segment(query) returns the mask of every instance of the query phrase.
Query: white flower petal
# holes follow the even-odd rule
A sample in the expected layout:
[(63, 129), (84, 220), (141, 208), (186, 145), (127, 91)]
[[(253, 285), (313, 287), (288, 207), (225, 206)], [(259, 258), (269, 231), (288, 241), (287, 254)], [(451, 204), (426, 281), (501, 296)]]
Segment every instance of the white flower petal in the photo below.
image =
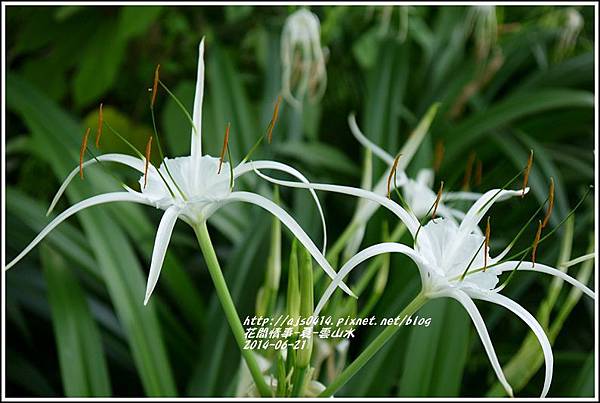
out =
[(124, 201), (135, 202), (143, 204), (149, 204), (146, 200), (142, 199), (138, 196), (127, 192), (113, 192), (95, 196), (79, 202), (64, 211), (48, 224), (21, 253), (5, 266), (5, 271), (11, 268), (36, 246), (44, 237), (63, 221), (78, 212), (86, 208), (96, 205), (112, 202)]
[(513, 391), (504, 374), (501, 366), (498, 360), (493, 344), (491, 340), (484, 321), (478, 309), (472, 300), (464, 291), (458, 290), (449, 290), (436, 295), (449, 297), (454, 299), (461, 303), (471, 318), (479, 335), (481, 341), (484, 347), (489, 359), (498, 379), (510, 397), (513, 397)]
[[(304, 183), (310, 183), (304, 175), (292, 167), (279, 162), (266, 160), (260, 160), (238, 165), (234, 170), (234, 179), (246, 173), (255, 169), (271, 169), (285, 172), (295, 177)], [(314, 190), (310, 189), (311, 196), (315, 202), (320, 216), (323, 229), (323, 243), (322, 252), (325, 256), (327, 247), (327, 232), (326, 223), (323, 210), (318, 197)]]
[(558, 277), (576, 287), (593, 299), (595, 299), (595, 293), (585, 285), (579, 281), (565, 273), (552, 267), (541, 264), (536, 262), (534, 266), (532, 262), (524, 261), (519, 265), (519, 261), (506, 261), (493, 267), (498, 271), (502, 272), (514, 270), (518, 265), (517, 271), (527, 271), (540, 272), (552, 275)]
[(355, 114), (351, 113), (348, 117), (348, 123), (352, 133), (359, 143), (369, 150), (375, 155), (384, 161), (387, 165), (392, 165), (394, 161), (394, 157), (382, 149), (377, 145), (371, 141), (362, 133), (357, 124)]
[(495, 293), (469, 292), (471, 297), (491, 302), (504, 307), (520, 317), (532, 330), (538, 339), (542, 348), (545, 360), (546, 368), (544, 386), (540, 397), (546, 397), (551, 384), (553, 372), (553, 355), (551, 345), (542, 327), (532, 315), (520, 305), (509, 298), (503, 295)]
[[(83, 168), (98, 162), (116, 162), (133, 168), (143, 173), (144, 171), (144, 161), (138, 158), (128, 155), (114, 153), (116, 154), (108, 154), (100, 155), (83, 163)], [(79, 174), (80, 167), (78, 166), (72, 170), (64, 181), (54, 197), (46, 215), (47, 216), (51, 213), (64, 192), (74, 177)]]
[(266, 180), (284, 186), (328, 191), (365, 198), (375, 202), (387, 208), (395, 214), (406, 226), (410, 233), (414, 236), (419, 227), (419, 223), (416, 217), (405, 210), (395, 202), (383, 196), (381, 196), (373, 192), (362, 189), (339, 185), (317, 184), (312, 183), (306, 184), (296, 182), (286, 181), (275, 179), (255, 170), (257, 174)]
[(171, 206), (165, 211), (159, 225), (156, 236), (152, 254), (151, 265), (147, 282), (146, 292), (144, 301), (144, 305), (146, 305), (157, 283), (164, 260), (174, 226), (177, 220), (179, 212), (179, 208), (175, 206)]
[[(234, 192), (223, 202), (240, 201), (247, 202), (258, 206), (266, 210), (278, 218), (294, 235), (298, 240), (309, 252), (326, 273), (333, 279), (336, 275), (336, 273), (309, 237), (295, 220), (284, 210), (279, 206), (270, 200), (260, 195), (248, 192)], [(339, 285), (347, 294), (356, 298), (355, 294), (343, 283)]]
[[(479, 223), (483, 217), (495, 202), (502, 201), (514, 196), (519, 196), (524, 193), (520, 190), (506, 190), (494, 189), (487, 192), (476, 201), (468, 211), (461, 223), (460, 229), (463, 233), (472, 231)], [(525, 188), (525, 193), (528, 193), (529, 188)]]
[(420, 256), (411, 248), (405, 245), (397, 243), (380, 243), (366, 248), (359, 252), (347, 261), (333, 279), (333, 280), (323, 294), (318, 303), (314, 311), (314, 316), (318, 316), (320, 312), (335, 290), (342, 282), (342, 281), (353, 269), (366, 260), (374, 256), (385, 253), (391, 253), (391, 252), (404, 254), (411, 258), (418, 266), (421, 271), (422, 262)]
[(199, 157), (202, 155), (201, 150), (201, 133), (202, 111), (203, 102), (204, 82), (205, 71), (204, 58), (204, 36), (199, 45), (199, 51), (197, 73), (197, 77), (193, 111), (193, 120), (194, 126), (191, 133), (191, 156)]
[(455, 192), (450, 192), (442, 194), (442, 201), (455, 201), (460, 200), (471, 201), (475, 201), (479, 199), (483, 196), (481, 193), (470, 192), (460, 191)]

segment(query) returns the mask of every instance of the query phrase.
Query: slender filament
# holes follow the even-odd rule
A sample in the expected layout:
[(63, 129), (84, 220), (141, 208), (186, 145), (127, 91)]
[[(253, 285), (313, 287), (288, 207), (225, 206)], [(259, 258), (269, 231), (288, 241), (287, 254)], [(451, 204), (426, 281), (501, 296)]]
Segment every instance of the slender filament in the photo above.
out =
[(540, 241), (542, 229), (543, 227), (542, 222), (540, 219), (537, 231), (533, 242), (532, 249), (532, 267), (534, 267), (535, 266), (536, 256), (537, 249)]
[(80, 150), (79, 161), (79, 171), (80, 177), (83, 181), (84, 178), (83, 171), (83, 160), (86, 148), (87, 148), (87, 144), (90, 131), (90, 128), (88, 127), (84, 135), (82, 143)]
[(150, 136), (146, 146), (145, 155), (144, 177), (144, 188), (146, 188), (148, 174), (147, 176), (150, 159), (151, 151), (151, 147), (153, 136)]
[(228, 145), (230, 129), (230, 122), (227, 123), (223, 146), (220, 155), (218, 170), (217, 174), (220, 174), (222, 166), (222, 165), (226, 151), (228, 151)]
[(390, 198), (391, 188), (391, 182), (392, 178), (395, 174), (399, 159), (401, 155), (402, 154), (398, 154), (394, 160), (390, 173), (387, 179), (387, 197)]
[(530, 172), (533, 162), (533, 150), (530, 150), (530, 152), (528, 160), (527, 165), (524, 172), (524, 177), (523, 182), (522, 193), (521, 197), (524, 197), (525, 193), (525, 190), (527, 186)]
[(96, 148), (99, 148), (99, 141), (102, 134), (103, 124), (103, 103), (100, 103), (98, 117), (98, 125), (97, 132), (95, 140), (95, 144)]
[(548, 199), (549, 202), (547, 211), (542, 224), (542, 228), (545, 228), (548, 222), (552, 212), (554, 204), (554, 190), (555, 190), (553, 177), (550, 178), (550, 183)]

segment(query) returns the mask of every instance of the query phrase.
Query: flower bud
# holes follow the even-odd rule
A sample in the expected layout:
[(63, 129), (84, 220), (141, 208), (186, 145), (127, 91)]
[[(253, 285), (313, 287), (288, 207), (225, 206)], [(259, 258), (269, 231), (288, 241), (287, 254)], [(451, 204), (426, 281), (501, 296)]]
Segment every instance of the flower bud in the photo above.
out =
[[(312, 258), (309, 252), (305, 248), (301, 248), (299, 273), (300, 287), (300, 314), (301, 318), (308, 318), (312, 316), (314, 311), (313, 284), (313, 271)], [(298, 350), (296, 358), (296, 365), (300, 368), (305, 368), (309, 366), (313, 343), (312, 334), (305, 340), (307, 341), (303, 348)], [(304, 331), (312, 331), (312, 325), (304, 327)]]
[(299, 317), (300, 311), (300, 293), (298, 273), (297, 241), (295, 238), (292, 244), (289, 262), (288, 275), (287, 302), (287, 314), (294, 320)]
[(293, 107), (300, 108), (306, 94), (313, 99), (319, 99), (325, 91), (327, 78), (326, 73), (324, 56), (320, 41), (320, 21), (315, 14), (306, 9), (300, 9), (289, 16), (286, 21), (282, 32), (281, 41), (282, 75), (282, 94)]

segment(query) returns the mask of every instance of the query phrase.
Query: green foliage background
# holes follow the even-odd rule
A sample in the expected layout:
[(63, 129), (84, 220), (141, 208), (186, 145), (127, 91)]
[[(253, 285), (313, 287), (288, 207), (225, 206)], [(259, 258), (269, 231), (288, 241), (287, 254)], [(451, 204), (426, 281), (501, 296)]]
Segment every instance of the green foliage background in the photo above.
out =
[[(432, 102), (441, 101), (440, 111), (408, 173), (431, 165), (435, 143), (442, 139), (447, 150), (436, 183), (444, 179), (448, 188), (459, 188), (469, 154), (474, 151), (483, 164), (483, 181), (474, 190), (498, 187), (525, 165), (529, 148), (535, 149), (536, 163), (531, 176), (532, 197), (500, 204), (492, 211), (494, 249), (506, 244), (546, 197), (550, 176), (558, 184), (552, 226), (560, 223), (594, 179), (594, 7), (579, 7), (585, 25), (570, 54), (556, 53), (564, 20), (564, 7), (497, 7), (503, 62), (487, 83), (467, 99), (460, 114), (451, 113), (467, 85), (472, 83), (480, 66), (466, 22), (467, 7), (410, 7), (406, 39), (401, 41), (400, 9), (392, 8), (389, 28), (384, 28), (382, 7), (329, 6), (312, 8), (322, 21), (322, 44), (327, 47), (328, 88), (322, 101), (306, 105), (302, 119), (284, 102), (272, 145), (260, 148), (260, 155), (292, 164), (314, 181), (359, 186), (363, 152), (351, 135), (345, 119), (354, 110), (364, 134), (394, 155)], [(80, 140), (86, 126), (95, 127), (98, 103), (103, 102), (106, 119), (141, 150), (152, 131), (148, 103), (155, 65), (161, 63), (161, 77), (190, 109), (194, 90), (198, 42), (206, 35), (206, 83), (203, 127), (205, 151), (218, 156), (225, 126), (230, 121), (232, 158), (238, 161), (267, 126), (281, 85), (279, 43), (283, 22), (297, 7), (114, 7), (70, 6), (54, 7), (6, 7), (6, 179), (6, 257), (13, 258), (48, 221), (44, 212), (67, 172), (77, 165)], [(240, 356), (216, 298), (208, 273), (189, 228), (178, 223), (152, 303), (143, 307), (143, 293), (159, 211), (122, 204), (94, 207), (63, 224), (6, 276), (6, 396), (232, 396)], [(480, 396), (500, 394), (490, 365), (466, 313), (457, 303), (442, 300), (429, 303), (419, 314), (433, 317), (430, 329), (403, 328), (369, 364), (335, 396)], [(209, 221), (224, 272), (241, 316), (253, 313), (257, 289), (262, 283), (269, 247), (270, 217), (257, 208), (232, 204)], [(553, 396), (592, 396), (594, 383), (594, 303), (583, 297), (556, 331)], [(393, 317), (416, 292), (420, 282), (414, 266), (394, 255), (387, 286), (373, 314)], [(506, 311), (479, 303), (502, 364), (508, 363), (527, 337), (526, 326)], [(188, 154), (189, 126), (174, 102), (161, 92), (157, 105), (158, 127), (169, 156)], [(504, 292), (534, 314), (546, 299), (551, 280), (546, 276), (521, 272)], [(281, 188), (282, 201), (317, 242), (321, 236), (318, 216), (306, 192)], [(116, 188), (115, 180), (100, 169), (88, 169), (85, 181), (75, 180), (59, 210), (87, 196)], [(332, 240), (351, 219), (356, 199), (321, 193)], [(592, 197), (576, 212), (572, 257), (585, 254), (593, 237), (594, 209)], [(556, 266), (565, 230), (561, 230), (538, 251), (539, 261)], [(369, 224), (363, 247), (381, 241), (381, 224), (392, 216), (380, 210)], [(379, 329), (363, 328), (349, 350), (354, 358)], [(518, 396), (536, 396), (541, 389), (544, 371), (537, 371)], [(107, 134), (102, 139), (103, 151), (128, 152)], [(547, 326), (551, 326), (571, 287), (563, 287)], [(270, 193), (270, 185), (251, 179), (239, 185)], [(115, 167), (116, 174), (134, 184), (138, 177)], [(284, 231), (284, 258), (289, 254), (290, 236)], [(385, 167), (377, 162), (373, 178), (378, 178)]]

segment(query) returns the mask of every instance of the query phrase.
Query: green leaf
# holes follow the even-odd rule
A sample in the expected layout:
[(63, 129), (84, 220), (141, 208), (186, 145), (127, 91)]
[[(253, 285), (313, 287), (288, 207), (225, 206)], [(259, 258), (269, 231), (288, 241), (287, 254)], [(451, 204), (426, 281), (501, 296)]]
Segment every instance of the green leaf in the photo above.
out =
[(112, 85), (116, 78), (125, 54), (126, 44), (125, 40), (117, 34), (117, 24), (112, 20), (107, 20), (104, 24), (100, 25), (95, 32), (90, 33), (90, 38), (78, 65), (76, 74), (73, 80), (73, 88), (75, 103), (80, 107), (87, 106), (92, 102), (98, 100)]
[(110, 396), (111, 392), (109, 377), (98, 328), (92, 317), (84, 294), (66, 261), (57, 253), (48, 247), (42, 246), (42, 262), (44, 269), (44, 273), (48, 286), (48, 295), (52, 312), (52, 320), (58, 351), (62, 382), (66, 396), (71, 397), (88, 397)]
[(445, 299), (429, 301), (412, 319), (419, 318), (431, 318), (430, 326), (405, 325), (412, 328), (404, 362), (404, 371), (400, 379), (399, 390), (399, 396), (454, 396), (459, 395), (463, 372), (468, 352), (470, 321), (468, 315), (458, 302)]
[(119, 28), (118, 26), (119, 33), (123, 39), (126, 39), (140, 35), (146, 32), (152, 23), (159, 17), (163, 7), (157, 6), (126, 6), (121, 8), (121, 11), (119, 15)]
[(313, 142), (290, 141), (273, 145), (276, 154), (289, 158), (293, 158), (302, 162), (302, 164), (308, 166), (311, 172), (333, 172), (358, 177), (359, 175), (359, 169), (357, 165), (338, 149), (321, 142)]
[(499, 102), (480, 112), (473, 115), (443, 134), (447, 144), (445, 160), (445, 165), (452, 163), (471, 147), (492, 131), (523, 117), (533, 114), (560, 108), (572, 108), (579, 107), (592, 108), (594, 104), (594, 95), (588, 92), (564, 89), (544, 89), (532, 93), (518, 94)]

